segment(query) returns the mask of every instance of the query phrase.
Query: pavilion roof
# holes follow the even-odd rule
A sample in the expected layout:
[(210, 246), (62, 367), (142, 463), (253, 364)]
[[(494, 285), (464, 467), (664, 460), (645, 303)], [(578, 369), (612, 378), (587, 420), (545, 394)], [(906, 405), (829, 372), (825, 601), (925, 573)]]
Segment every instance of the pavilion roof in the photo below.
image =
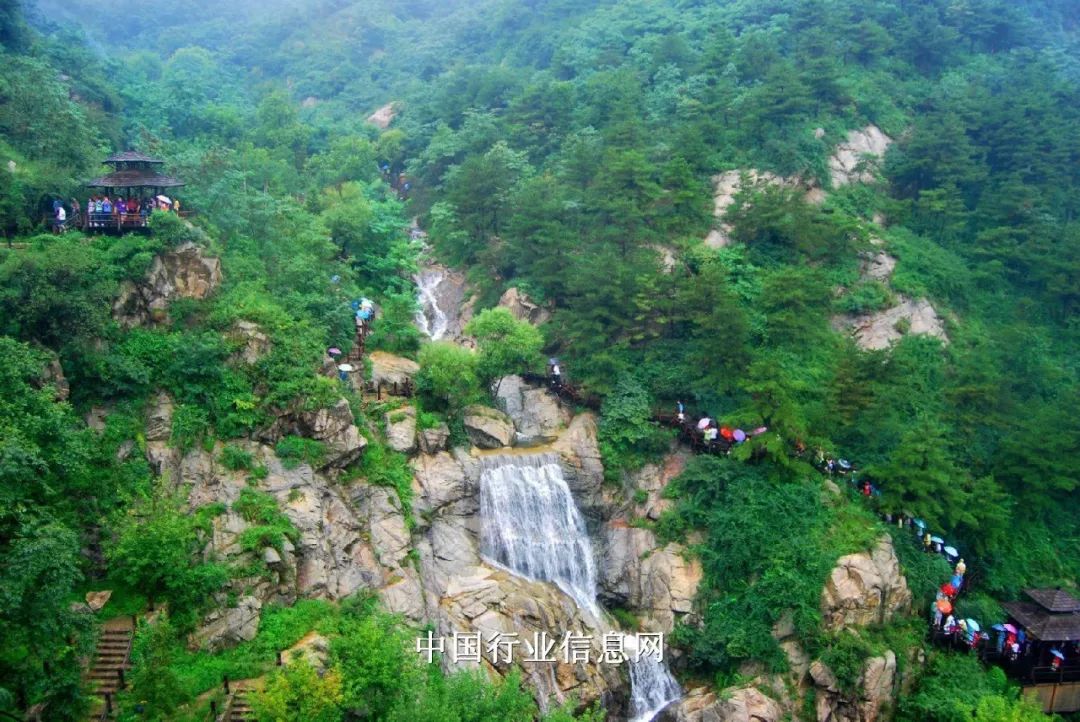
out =
[(135, 151), (123, 151), (115, 154), (104, 160), (105, 163), (136, 162), (161, 164), (165, 161), (151, 157)]
[(1029, 635), (1041, 641), (1075, 641), (1080, 640), (1080, 613), (1074, 612), (1050, 612), (1040, 605), (1032, 602), (1011, 602), (1002, 605), (1009, 615), (1025, 628)]
[(1051, 612), (1080, 612), (1080, 601), (1061, 589), (1025, 589), (1025, 594), (1045, 609)]
[(139, 187), (162, 188), (184, 186), (183, 182), (171, 176), (163, 175), (147, 169), (125, 169), (116, 171), (94, 179), (86, 184), (90, 187), (119, 188), (132, 188)]

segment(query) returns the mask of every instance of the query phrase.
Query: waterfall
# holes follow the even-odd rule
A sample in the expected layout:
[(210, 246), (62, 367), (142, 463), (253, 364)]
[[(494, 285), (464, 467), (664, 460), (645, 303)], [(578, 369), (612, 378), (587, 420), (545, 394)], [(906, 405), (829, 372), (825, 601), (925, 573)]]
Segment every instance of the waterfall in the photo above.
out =
[[(596, 564), (584, 520), (573, 499), (556, 453), (516, 456), (493, 456), (482, 459), (480, 487), (482, 524), (481, 553), (491, 562), (527, 578), (555, 583), (600, 623), (603, 619), (596, 598), (597, 582)], [(627, 637), (633, 722), (649, 722), (665, 706), (679, 697), (681, 690), (664, 663), (647, 656), (634, 660), (637, 651), (630, 649), (634, 637)]]
[(444, 337), (448, 328), (448, 321), (445, 312), (439, 307), (436, 289), (446, 276), (440, 269), (424, 269), (413, 277), (418, 289), (418, 301), (420, 308), (416, 313), (415, 321), (421, 332), (434, 340), (438, 340)]

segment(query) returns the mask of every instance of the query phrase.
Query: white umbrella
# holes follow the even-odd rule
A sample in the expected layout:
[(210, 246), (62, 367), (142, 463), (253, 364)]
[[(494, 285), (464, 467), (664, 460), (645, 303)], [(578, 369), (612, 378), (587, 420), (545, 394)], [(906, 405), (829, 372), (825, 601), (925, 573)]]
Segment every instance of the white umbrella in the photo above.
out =
[(347, 364), (339, 364), (337, 368), (340, 371), (347, 372), (351, 372), (355, 370), (355, 366), (345, 363)]
[(159, 195), (155, 197), (157, 198), (156, 199), (163, 203), (170, 204), (171, 204), (171, 199), (168, 197), (164, 195)]
[(703, 430), (710, 425), (710, 419), (707, 417), (703, 417), (705, 418), (700, 419), (697, 425), (698, 430)]
[(943, 551), (946, 555), (953, 556), (958, 556), (958, 552), (955, 547), (949, 546), (945, 546)]

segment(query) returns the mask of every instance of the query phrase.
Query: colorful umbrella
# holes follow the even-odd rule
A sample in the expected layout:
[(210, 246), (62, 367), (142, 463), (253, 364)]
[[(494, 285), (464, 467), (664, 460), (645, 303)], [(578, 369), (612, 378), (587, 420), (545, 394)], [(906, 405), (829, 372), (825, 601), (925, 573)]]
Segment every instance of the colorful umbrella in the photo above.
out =
[(944, 614), (948, 614), (952, 612), (953, 606), (947, 599), (939, 599), (936, 603), (936, 608)]
[(998, 631), (1005, 631), (1005, 625), (1001, 624), (996, 624), (992, 626), (992, 629)]
[(949, 583), (957, 589), (962, 588), (962, 577), (958, 575), (954, 575), (951, 579)]
[(965, 620), (969, 632), (977, 632), (981, 631), (981, 626), (973, 619), (969, 618)]
[(351, 372), (355, 370), (355, 366), (346, 363), (346, 364), (338, 364), (338, 371)]
[(1014, 625), (1010, 624), (1004, 624), (1003, 627), (1004, 631), (1014, 634), (1017, 634), (1018, 630)]
[(1060, 650), (1056, 649), (1051, 649), (1050, 652), (1051, 655), (1063, 661), (1065, 660), (1065, 656)]
[(938, 536), (933, 536), (932, 535), (931, 540), (932, 543), (943, 544), (944, 542), (943, 538), (942, 538)]
[(754, 436), (766, 433), (768, 431), (768, 427), (763, 426), (755, 429), (750, 434)]
[(727, 440), (731, 441), (734, 437), (733, 432), (731, 428), (726, 426), (720, 427), (720, 435)]
[(334, 356), (335, 355), (339, 355), (343, 352), (338, 348), (336, 347), (332, 347), (327, 350), (328, 355)]
[(735, 429), (733, 433), (733, 437), (736, 442), (741, 442), (745, 441), (746, 437), (746, 433), (741, 429)]
[(709, 417), (704, 417), (698, 421), (697, 426), (697, 430), (703, 430), (709, 426), (710, 422)]
[(925, 530), (927, 525), (923, 520), (919, 519), (914, 519), (913, 523), (918, 529), (921, 534)]
[(956, 587), (950, 583), (945, 583), (940, 588), (942, 593), (948, 597), (954, 596), (958, 591)]

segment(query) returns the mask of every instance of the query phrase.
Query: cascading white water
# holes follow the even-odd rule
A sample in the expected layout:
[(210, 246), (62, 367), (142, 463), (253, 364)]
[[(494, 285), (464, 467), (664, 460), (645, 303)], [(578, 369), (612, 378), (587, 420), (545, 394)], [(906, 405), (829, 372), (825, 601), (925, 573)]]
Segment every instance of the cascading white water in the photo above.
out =
[[(585, 524), (563, 476), (558, 456), (554, 454), (534, 454), (522, 456), (496, 456), (483, 459), (480, 484), (482, 527), (481, 552), (490, 561), (530, 579), (554, 582), (600, 623), (602, 618), (596, 599), (596, 564)], [(649, 722), (662, 709), (681, 695), (681, 690), (664, 663), (649, 656), (634, 660), (636, 653), (630, 655), (631, 707), (634, 722)]]
[(433, 340), (438, 340), (444, 337), (448, 328), (448, 320), (444, 311), (439, 307), (436, 289), (445, 278), (445, 274), (437, 269), (424, 269), (413, 277), (418, 289), (418, 300), (420, 307), (416, 314), (415, 321), (420, 331)]

